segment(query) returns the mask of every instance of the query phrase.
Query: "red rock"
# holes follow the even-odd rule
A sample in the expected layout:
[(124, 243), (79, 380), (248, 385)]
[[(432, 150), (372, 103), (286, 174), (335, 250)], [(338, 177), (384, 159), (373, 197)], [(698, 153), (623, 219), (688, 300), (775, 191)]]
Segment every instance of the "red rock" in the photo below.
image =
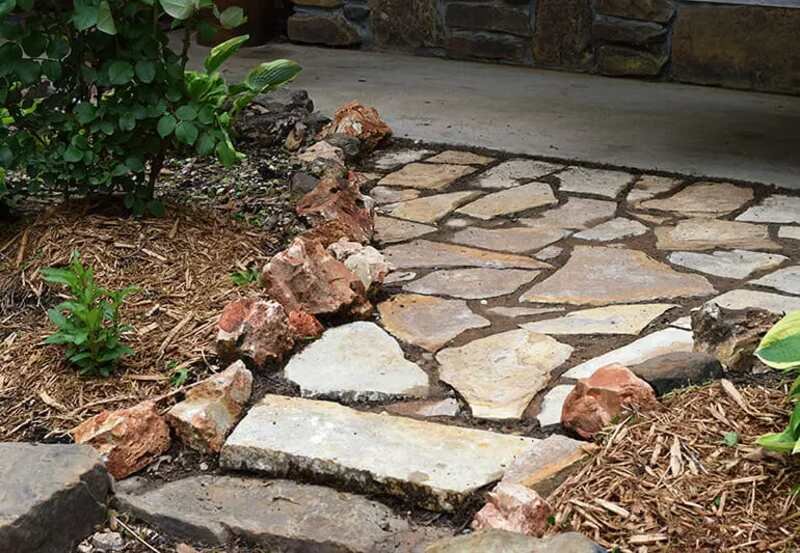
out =
[(502, 482), (488, 494), (488, 502), (475, 516), (472, 523), (472, 528), (476, 530), (489, 529), (497, 529), (539, 537), (543, 535), (548, 525), (548, 519), (551, 515), (552, 510), (548, 503), (533, 490), (522, 485)]
[(270, 296), (280, 302), (289, 311), (305, 311), (315, 316), (328, 315), (353, 315), (357, 317), (364, 317), (371, 313), (372, 306), (366, 297), (366, 292), (360, 279), (343, 264), (330, 255), (320, 243), (300, 236), (285, 250), (272, 258), (262, 273), (262, 283)]
[(324, 328), (315, 316), (303, 311), (294, 310), (289, 313), (289, 325), (297, 339), (302, 339), (317, 338), (321, 336), (324, 331)]
[(327, 250), (346, 265), (346, 267), (359, 277), (365, 288), (369, 292), (378, 288), (382, 285), (386, 276), (391, 271), (391, 266), (380, 252), (371, 246), (366, 246), (356, 242), (352, 242), (342, 239), (330, 245)]
[(234, 301), (225, 307), (218, 323), (217, 350), (221, 358), (228, 363), (241, 359), (253, 366), (261, 367), (273, 362), (279, 362), (294, 347), (294, 338), (288, 323), (288, 318), (285, 310), (279, 302), (248, 298)]
[(112, 411), (104, 411), (80, 424), (70, 432), (76, 444), (89, 444), (106, 459), (106, 469), (116, 479), (122, 479), (142, 469), (154, 461), (170, 447), (171, 442), (169, 426), (159, 414), (154, 402), (146, 401), (127, 409)]
[(317, 241), (326, 249), (332, 244), (340, 240), (350, 240), (351, 231), (349, 227), (341, 221), (337, 220), (331, 220), (314, 227), (304, 232), (301, 236), (306, 239)]
[(337, 220), (347, 227), (349, 239), (363, 243), (370, 242), (374, 233), (374, 201), (361, 193), (357, 183), (349, 181), (345, 179), (327, 176), (322, 178), (316, 188), (301, 198), (297, 205), (296, 210), (298, 215), (307, 219), (315, 227), (329, 221)]
[(382, 141), (392, 135), (392, 130), (381, 118), (376, 109), (365, 106), (355, 100), (339, 107), (334, 114), (333, 121), (321, 131), (320, 137), (326, 137), (336, 134), (346, 134), (360, 139), (368, 151), (372, 150)]
[(619, 364), (613, 364), (598, 369), (591, 377), (579, 380), (575, 387), (567, 397), (562, 409), (561, 423), (564, 427), (572, 430), (583, 438), (590, 439), (598, 432), (608, 425), (627, 408), (642, 410), (652, 409), (658, 405), (654, 391), (645, 381), (639, 378), (627, 368)]
[(203, 452), (216, 453), (220, 451), (225, 439), (242, 416), (245, 406), (251, 395), (253, 377), (242, 361), (237, 361), (221, 372), (201, 382), (186, 393), (186, 398), (171, 408), (166, 416), (168, 422), (182, 442), (193, 449)]

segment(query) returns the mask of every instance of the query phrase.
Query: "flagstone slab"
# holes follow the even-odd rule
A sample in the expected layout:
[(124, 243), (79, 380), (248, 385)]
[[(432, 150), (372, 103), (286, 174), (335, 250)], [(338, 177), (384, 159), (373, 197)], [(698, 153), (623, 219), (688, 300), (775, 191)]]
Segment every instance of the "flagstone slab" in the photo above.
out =
[(706, 303), (714, 303), (723, 308), (734, 310), (741, 310), (754, 308), (767, 310), (776, 313), (786, 313), (791, 311), (800, 310), (800, 298), (762, 291), (742, 289), (732, 290), (710, 300)]
[(404, 290), (421, 294), (447, 296), (465, 299), (482, 299), (496, 297), (513, 293), (523, 285), (531, 282), (539, 275), (540, 271), (509, 269), (504, 270), (484, 268), (444, 270), (433, 272), (411, 283), (404, 286)]
[(635, 365), (665, 354), (677, 352), (689, 352), (693, 351), (694, 342), (692, 332), (676, 328), (667, 328), (638, 339), (632, 343), (578, 365), (566, 372), (563, 376), (569, 378), (578, 379), (590, 377), (599, 369), (607, 365), (617, 363), (627, 366)]
[(752, 189), (727, 183), (698, 182), (687, 187), (675, 194), (666, 198), (654, 199), (642, 202), (641, 208), (661, 211), (674, 212), (691, 217), (716, 216), (726, 215), (740, 209), (755, 197)]
[(557, 385), (547, 392), (543, 399), (537, 419), (541, 428), (556, 425), (561, 423), (561, 416), (564, 402), (569, 394), (574, 388), (574, 385)]
[(425, 240), (416, 240), (412, 242), (388, 247), (382, 252), (389, 263), (397, 269), (427, 268), (468, 267), (482, 267), (502, 269), (509, 268), (538, 269), (551, 268), (549, 264), (524, 256), (493, 251), (489, 251), (468, 247)]
[(292, 357), (284, 370), (284, 378), (299, 386), (303, 397), (322, 398), (353, 401), (382, 401), (398, 398), (425, 398), (429, 392), (428, 376), (420, 367), (406, 359), (397, 341), (375, 323), (360, 321), (329, 329), (320, 338)]
[(440, 400), (422, 400), (410, 401), (392, 404), (385, 407), (386, 411), (392, 414), (404, 416), (426, 417), (453, 417), (457, 416), (460, 410), (460, 406), (458, 402), (455, 398), (447, 398)]
[(523, 328), (531, 331), (549, 335), (621, 334), (638, 335), (654, 320), (662, 315), (667, 311), (677, 306), (673, 304), (634, 304), (630, 305), (618, 305), (570, 312), (562, 317), (519, 325)]
[(399, 294), (377, 305), (383, 326), (393, 335), (404, 342), (435, 352), (451, 340), (467, 330), (475, 328), (482, 328), (490, 326), (490, 321), (472, 312), (464, 300), (451, 300), (430, 296), (411, 294)]
[(625, 172), (577, 167), (571, 167), (558, 174), (560, 181), (559, 191), (597, 195), (615, 199), (634, 179), (634, 175)]
[(458, 209), (458, 213), (484, 220), (488, 220), (498, 216), (511, 214), (543, 206), (556, 204), (557, 201), (550, 186), (544, 183), (534, 182), (487, 195)]
[(688, 330), (692, 330), (692, 323), (691, 316), (687, 316), (677, 319), (669, 324), (670, 326), (681, 329)]
[(421, 193), (419, 190), (411, 189), (391, 188), (393, 187), (376, 186), (370, 191), (370, 195), (375, 201), (377, 205), (383, 205), (396, 203), (410, 200), (418, 198)]
[(299, 473), (317, 481), (334, 482), (362, 493), (384, 493), (404, 497), (427, 509), (452, 511), (477, 490), (500, 479), (515, 458), (537, 446), (540, 440), (416, 420), (411, 418), (358, 411), (335, 403), (273, 395), (268, 395), (254, 406), (228, 439), (220, 456), (221, 467), (234, 470), (252, 470), (278, 477)]
[(428, 163), (438, 163), (460, 165), (478, 165), (483, 166), (493, 162), (495, 158), (487, 156), (481, 155), (466, 151), (447, 150), (425, 160)]
[[(584, 441), (574, 439), (558, 434), (552, 434), (545, 439), (530, 452), (517, 458), (507, 471), (502, 481), (503, 484), (514, 484), (533, 489), (543, 497), (548, 497), (558, 486), (566, 476), (564, 472), (598, 448), (595, 445)], [(545, 550), (552, 553), (571, 553), (572, 549), (563, 549)]]
[(478, 186), (482, 188), (491, 188), (495, 189), (504, 188), (511, 188), (519, 185), (524, 180), (533, 180), (563, 169), (564, 165), (559, 165), (532, 160), (522, 159), (516, 159), (504, 162), (486, 171), (477, 181)]
[(800, 227), (796, 226), (780, 226), (778, 233), (778, 237), (782, 239), (800, 240)]
[(695, 252), (673, 252), (667, 258), (672, 264), (708, 274), (731, 279), (744, 279), (753, 273), (771, 269), (779, 266), (789, 258), (781, 255), (743, 250), (734, 250), (732, 251), (719, 251), (707, 254)]
[(534, 257), (542, 261), (546, 261), (551, 260), (558, 257), (563, 253), (564, 249), (560, 247), (556, 246), (549, 246), (539, 251), (534, 254)]
[(773, 195), (764, 199), (761, 203), (752, 207), (736, 218), (737, 221), (764, 223), (789, 223), (800, 224), (800, 197), (780, 195)]
[(566, 264), (552, 275), (523, 294), (520, 300), (525, 302), (603, 305), (688, 297), (701, 297), (716, 293), (714, 288), (703, 276), (680, 273), (666, 265), (647, 256), (644, 252), (622, 248), (591, 246), (576, 246)]
[(692, 219), (678, 222), (675, 226), (665, 226), (656, 228), (657, 248), (663, 250), (676, 250), (699, 251), (722, 249), (775, 250), (781, 249), (780, 245), (770, 239), (768, 226), (734, 221), (711, 219)]
[(521, 219), (520, 223), (532, 227), (551, 227), (576, 230), (580, 230), (614, 217), (618, 206), (615, 201), (593, 199), (589, 198), (569, 197), (564, 204), (546, 211), (539, 217), (535, 218)]
[(405, 149), (396, 151), (382, 153), (375, 157), (373, 161), (374, 166), (378, 169), (385, 170), (391, 170), (403, 165), (418, 161), (432, 154), (432, 151), (423, 149)]
[(386, 208), (393, 217), (424, 223), (435, 223), (458, 207), (479, 196), (480, 192), (470, 191), (464, 191), (435, 195), (419, 198), (396, 204), (390, 204)]
[(773, 288), (779, 291), (795, 295), (800, 295), (800, 266), (791, 266), (774, 272), (752, 281), (751, 284)]
[(652, 175), (642, 175), (636, 182), (626, 199), (627, 203), (636, 207), (642, 202), (653, 198), (656, 196), (667, 193), (676, 188), (682, 183), (682, 179)]
[(500, 316), (508, 318), (516, 318), (530, 316), (534, 316), (551, 313), (562, 312), (566, 309), (562, 307), (530, 308), (528, 307), (495, 307), (487, 310), (487, 312)]
[(629, 212), (638, 219), (652, 225), (662, 225), (672, 220), (674, 218), (670, 216), (661, 216), (650, 214), (634, 212)]
[(410, 271), (395, 271), (388, 274), (384, 279), (384, 285), (391, 285), (409, 281), (413, 280), (417, 277), (417, 273)]
[(492, 250), (516, 253), (522, 253), (537, 250), (562, 239), (569, 235), (570, 231), (564, 229), (548, 227), (540, 228), (516, 227), (493, 229), (488, 229), (476, 227), (470, 227), (456, 232), (449, 241), (459, 244)]
[(375, 237), (376, 241), (383, 244), (401, 242), (429, 234), (438, 230), (437, 227), (405, 220), (379, 216), (375, 217)]
[(620, 217), (600, 224), (590, 229), (579, 232), (573, 237), (583, 240), (589, 241), (608, 242), (618, 240), (629, 237), (640, 236), (647, 233), (650, 229), (637, 221)]
[(550, 337), (520, 329), (480, 338), (460, 347), (444, 349), (435, 356), (440, 365), (439, 378), (454, 388), (469, 404), (473, 417), (487, 419), (519, 419), (534, 396), (546, 387), (551, 378), (551, 372), (568, 360), (574, 348)]
[(470, 166), (460, 165), (441, 164), (411, 163), (384, 177), (378, 184), (382, 186), (394, 186), (427, 190), (441, 190), (457, 180), (475, 172), (476, 168)]

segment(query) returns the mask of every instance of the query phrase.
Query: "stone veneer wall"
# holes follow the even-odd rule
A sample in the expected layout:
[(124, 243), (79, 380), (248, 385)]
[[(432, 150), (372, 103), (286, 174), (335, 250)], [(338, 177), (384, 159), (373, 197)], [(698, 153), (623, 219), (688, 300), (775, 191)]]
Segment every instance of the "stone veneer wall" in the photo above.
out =
[(795, 42), (800, 24), (800, 8), (740, 5), (754, 0), (733, 0), (731, 4), (698, 2), (693, 0), (293, 0), (296, 9), (288, 24), (289, 39), (303, 43), (402, 50), (461, 59), (473, 59), (586, 72), (614, 76), (659, 79), (794, 94), (800, 93), (800, 51)]

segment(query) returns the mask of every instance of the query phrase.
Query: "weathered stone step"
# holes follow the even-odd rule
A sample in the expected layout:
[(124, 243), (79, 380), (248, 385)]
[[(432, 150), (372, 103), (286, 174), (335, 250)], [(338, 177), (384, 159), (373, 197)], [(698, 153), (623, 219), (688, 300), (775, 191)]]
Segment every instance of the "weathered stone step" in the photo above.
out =
[(119, 483), (116, 499), (117, 507), (157, 527), (174, 538), (201, 542), (211, 545), (226, 545), (241, 537), (250, 544), (265, 546), (275, 551), (312, 551), (316, 553), (374, 553), (394, 551), (398, 542), (405, 545), (436, 540), (446, 532), (436, 529), (415, 529), (385, 506), (361, 497), (320, 486), (304, 485), (284, 480), (266, 480), (228, 476), (200, 475), (154, 487), (141, 479), (134, 478)]
[(269, 395), (253, 408), (231, 435), (222, 450), (220, 461), (224, 468), (258, 471), (275, 477), (298, 476), (324, 482), (332, 481), (364, 493), (382, 493), (405, 496), (420, 506), (435, 510), (452, 510), (475, 490), (500, 479), (515, 458), (535, 448), (539, 440), (427, 422), (391, 415), (362, 412), (330, 402)]

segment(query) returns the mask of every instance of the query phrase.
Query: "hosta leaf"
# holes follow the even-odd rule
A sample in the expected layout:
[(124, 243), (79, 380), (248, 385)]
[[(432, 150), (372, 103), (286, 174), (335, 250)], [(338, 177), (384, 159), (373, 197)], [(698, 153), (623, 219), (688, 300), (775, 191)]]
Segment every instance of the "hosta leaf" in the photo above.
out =
[(292, 81), (302, 70), (298, 64), (290, 60), (280, 59), (270, 62), (266, 62), (259, 65), (248, 73), (245, 82), (252, 91), (257, 93), (266, 92)]
[(242, 35), (230, 39), (212, 48), (204, 63), (204, 67), (208, 73), (212, 73), (216, 71), (232, 56), (236, 53), (245, 42), (249, 39), (249, 35)]
[(194, 13), (196, 8), (194, 0), (160, 0), (160, 4), (166, 13), (175, 19), (180, 20), (185, 20), (191, 17)]
[(778, 369), (789, 369), (800, 365), (800, 311), (796, 311), (787, 315), (772, 328), (764, 337), (755, 353), (768, 366)]
[(112, 12), (109, 4), (107, 0), (102, 0), (99, 5), (98, 9), (96, 26), (98, 30), (110, 35), (116, 35), (117, 31)]
[(236, 6), (227, 7), (222, 13), (220, 13), (218, 18), (222, 26), (227, 29), (232, 29), (242, 25), (246, 22), (246, 19), (243, 8)]

